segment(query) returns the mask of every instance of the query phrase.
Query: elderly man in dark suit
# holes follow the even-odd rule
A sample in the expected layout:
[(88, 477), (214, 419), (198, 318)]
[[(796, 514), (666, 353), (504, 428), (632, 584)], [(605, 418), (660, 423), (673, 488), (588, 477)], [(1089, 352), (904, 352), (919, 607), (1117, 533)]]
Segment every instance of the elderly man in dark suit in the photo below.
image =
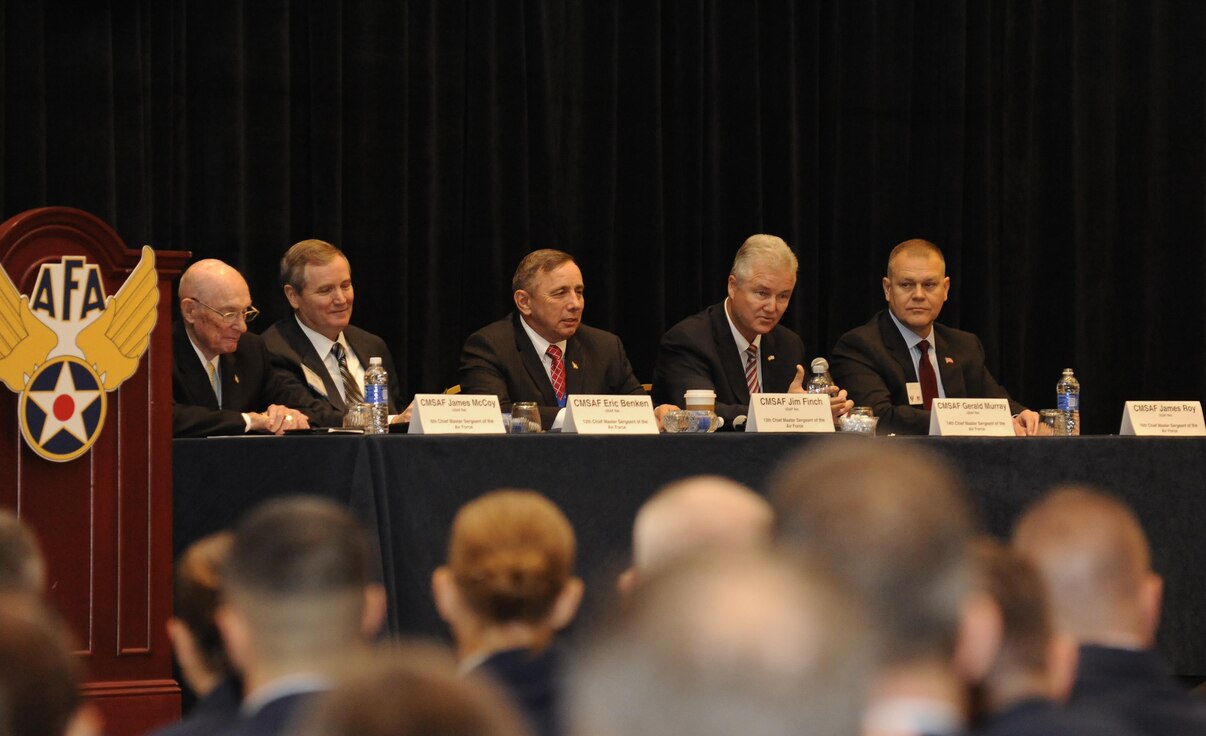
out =
[[(635, 376), (619, 338), (614, 334), (582, 324), (584, 286), (581, 271), (569, 253), (544, 248), (528, 254), (517, 267), (512, 284), (516, 312), (473, 333), (462, 348), (458, 378), (463, 393), (498, 395), (502, 411), (508, 411), (513, 402), (537, 402), (544, 428), (558, 427), (568, 394), (641, 394), (645, 391)], [(674, 407), (666, 406), (654, 410), (658, 417)]]
[[(680, 403), (687, 389), (713, 389), (716, 394), (716, 413), (725, 419), (725, 428), (735, 428), (739, 416), (747, 414), (751, 392), (803, 392), (805, 354), (801, 337), (780, 323), (796, 284), (797, 258), (784, 241), (777, 236), (761, 234), (750, 236), (738, 251), (728, 278), (728, 298), (674, 325), (660, 341), (652, 391), (655, 401), (670, 404)], [(835, 391), (830, 405), (835, 419), (854, 405), (846, 399), (846, 391)]]
[(286, 297), (294, 312), (293, 316), (277, 321), (263, 335), (276, 367), (291, 374), (308, 388), (315, 399), (329, 411), (342, 417), (349, 404), (361, 401), (364, 394), (364, 375), (372, 357), (380, 357), (389, 377), (389, 413), (395, 421), (407, 421), (410, 413), (397, 414), (401, 399), (400, 377), (388, 348), (380, 337), (349, 324), (355, 300), (349, 261), (339, 249), (325, 241), (312, 239), (298, 242), (287, 251), (280, 264), (280, 280)]
[(237, 270), (222, 261), (207, 258), (188, 267), (179, 284), (181, 319), (173, 328), (173, 435), (178, 438), (263, 432), (279, 434), (288, 429), (308, 428), (311, 421), (322, 424), (339, 421), (311, 399), (302, 385), (290, 376), (274, 369), (262, 337), (247, 332), (247, 323), (259, 314), (251, 302), (248, 286)]
[(930, 426), (930, 408), (933, 398), (1009, 398), (1017, 435), (1033, 435), (1038, 431), (1039, 415), (1013, 400), (986, 369), (984, 347), (974, 334), (935, 323), (948, 296), (950, 283), (941, 249), (926, 240), (908, 240), (896, 246), (890, 254), (882, 285), (889, 310), (879, 312), (866, 324), (843, 335), (833, 349), (831, 370), (835, 381), (847, 387), (855, 403), (871, 407), (878, 420), (879, 433), (927, 434)]

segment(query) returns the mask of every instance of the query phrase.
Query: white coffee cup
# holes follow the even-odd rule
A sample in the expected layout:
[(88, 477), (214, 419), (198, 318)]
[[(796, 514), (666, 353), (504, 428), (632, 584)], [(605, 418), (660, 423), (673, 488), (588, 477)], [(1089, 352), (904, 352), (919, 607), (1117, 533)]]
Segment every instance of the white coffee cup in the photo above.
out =
[(693, 389), (685, 391), (684, 396), (684, 405), (686, 410), (699, 410), (714, 411), (716, 395), (714, 391), (710, 389)]

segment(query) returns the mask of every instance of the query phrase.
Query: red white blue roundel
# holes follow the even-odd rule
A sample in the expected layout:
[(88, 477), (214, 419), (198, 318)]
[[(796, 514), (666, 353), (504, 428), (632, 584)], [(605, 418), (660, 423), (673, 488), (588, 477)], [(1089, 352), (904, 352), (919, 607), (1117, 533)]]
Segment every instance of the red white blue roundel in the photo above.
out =
[(64, 356), (47, 361), (32, 376), (21, 396), (19, 411), (21, 429), (27, 443), (41, 456), (54, 461), (64, 462), (74, 459), (90, 449), (103, 427), (106, 409), (106, 397), (100, 379), (86, 363), (72, 356)]

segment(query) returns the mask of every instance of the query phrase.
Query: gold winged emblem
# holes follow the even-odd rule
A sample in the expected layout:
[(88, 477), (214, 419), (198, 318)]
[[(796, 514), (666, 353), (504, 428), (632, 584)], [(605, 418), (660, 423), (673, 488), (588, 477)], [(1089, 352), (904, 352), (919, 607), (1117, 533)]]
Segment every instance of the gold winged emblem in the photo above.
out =
[(97, 319), (79, 332), (75, 340), (86, 360), (101, 378), (104, 390), (113, 391), (136, 371), (156, 322), (159, 293), (154, 252), (149, 246), (143, 246), (141, 259), (129, 277), (116, 294), (107, 298), (105, 309)]
[(20, 294), (4, 269), (0, 267), (0, 379), (14, 392), (21, 392), (29, 378), (57, 345), (59, 338), (51, 328), (41, 322), (31, 310), (28, 297)]

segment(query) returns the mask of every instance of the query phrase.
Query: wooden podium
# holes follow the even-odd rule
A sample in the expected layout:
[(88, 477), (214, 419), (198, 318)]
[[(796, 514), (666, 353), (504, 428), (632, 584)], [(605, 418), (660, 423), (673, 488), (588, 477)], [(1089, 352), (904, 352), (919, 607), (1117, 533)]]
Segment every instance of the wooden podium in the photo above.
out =
[[(32, 392), (37, 375), (48, 374), (38, 385), (54, 384), (47, 371), (74, 372), (76, 387), (89, 381), (88, 354), (70, 370), (65, 363), (54, 365), (56, 353), (77, 351), (68, 319), (81, 309), (96, 317), (100, 282), (109, 305), (146, 255), (128, 248), (111, 228), (91, 214), (70, 208), (50, 207), (27, 211), (0, 224), (0, 262), (19, 294), (28, 296), (31, 313), (57, 330), (57, 346), (41, 363), (22, 391), (0, 382), (0, 504), (12, 508), (36, 532), (48, 562), (48, 597), (73, 630), (86, 670), (85, 696), (101, 709), (109, 735), (138, 734), (180, 715), (180, 688), (172, 677), (172, 656), (164, 625), (172, 609), (172, 428), (171, 342), (172, 284), (188, 260), (189, 252), (153, 252), (156, 275), (145, 271), (145, 319), (155, 319), (145, 351), (124, 382), (111, 392), (93, 384), (92, 409), (79, 426), (92, 427), (91, 444), (81, 451), (70, 433), (54, 432), (50, 416), (75, 420), (69, 413), (77, 405), (62, 399), (43, 412), (36, 408)], [(111, 363), (97, 365), (95, 379), (118, 370)], [(13, 316), (12, 289), (8, 286), (8, 317)], [(46, 445), (41, 453), (31, 448), (41, 440)]]

